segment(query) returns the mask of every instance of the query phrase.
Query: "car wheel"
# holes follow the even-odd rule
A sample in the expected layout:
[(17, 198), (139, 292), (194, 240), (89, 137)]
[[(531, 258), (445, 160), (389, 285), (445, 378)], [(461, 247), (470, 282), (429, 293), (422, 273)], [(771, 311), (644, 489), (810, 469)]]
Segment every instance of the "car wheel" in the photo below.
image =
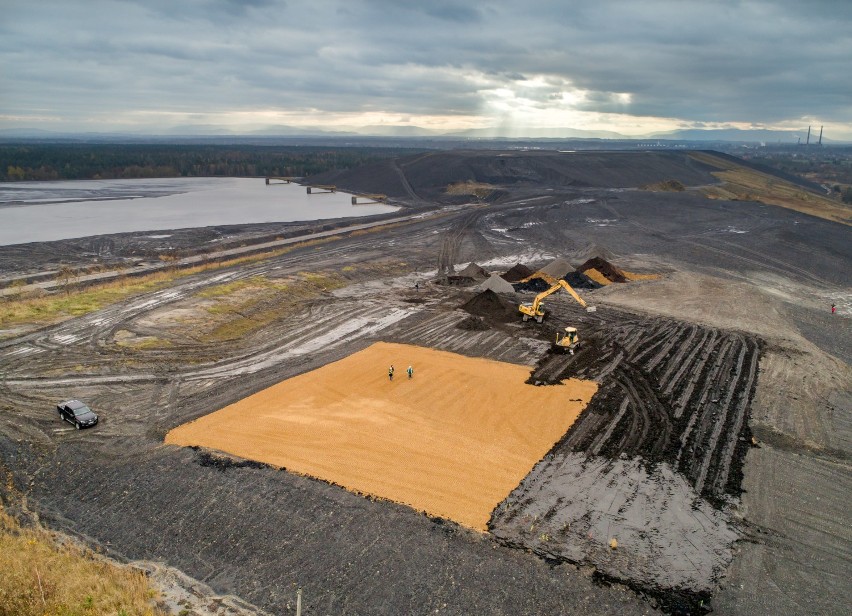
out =
[(79, 430), (81, 429), (81, 425), (80, 424), (75, 422), (75, 427), (78, 431)]

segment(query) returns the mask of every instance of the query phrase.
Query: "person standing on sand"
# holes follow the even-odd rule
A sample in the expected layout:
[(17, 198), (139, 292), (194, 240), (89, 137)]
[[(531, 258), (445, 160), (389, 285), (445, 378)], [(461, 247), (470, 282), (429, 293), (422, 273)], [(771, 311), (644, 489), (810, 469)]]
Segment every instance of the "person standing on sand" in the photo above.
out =
[(413, 369), (411, 365), (409, 365), (409, 367), (407, 369), (408, 378), (411, 379), (412, 379), (413, 375)]
[(394, 368), (392, 364), (389, 368), (388, 372), (389, 380), (392, 381), (394, 372)]

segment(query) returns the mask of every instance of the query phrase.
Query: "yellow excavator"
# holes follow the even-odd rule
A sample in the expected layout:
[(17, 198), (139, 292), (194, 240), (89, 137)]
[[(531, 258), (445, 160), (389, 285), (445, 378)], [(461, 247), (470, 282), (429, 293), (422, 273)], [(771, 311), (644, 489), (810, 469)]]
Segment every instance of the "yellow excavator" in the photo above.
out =
[(586, 307), (586, 303), (565, 280), (560, 279), (553, 286), (537, 295), (532, 303), (524, 303), (519, 305), (519, 310), (523, 316), (524, 323), (533, 317), (539, 324), (544, 320), (545, 312), (542, 303), (543, 299), (556, 292), (561, 288), (566, 290), (581, 306)]

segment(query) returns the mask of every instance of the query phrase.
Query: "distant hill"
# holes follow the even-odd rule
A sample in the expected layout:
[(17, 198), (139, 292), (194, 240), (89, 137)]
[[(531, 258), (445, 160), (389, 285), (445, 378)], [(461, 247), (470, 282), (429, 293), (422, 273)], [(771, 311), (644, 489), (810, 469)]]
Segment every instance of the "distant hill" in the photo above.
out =
[[(164, 128), (155, 133), (133, 132), (81, 132), (53, 131), (36, 128), (12, 128), (0, 129), (0, 139), (78, 140), (114, 142), (124, 139), (134, 141), (162, 141), (172, 139), (214, 139), (227, 140), (308, 138), (313, 139), (394, 139), (429, 140), (437, 144), (458, 141), (519, 141), (548, 143), (575, 140), (581, 148), (584, 141), (593, 147), (607, 147), (607, 141), (622, 142), (612, 147), (630, 147), (648, 140), (693, 142), (736, 142), (795, 145), (798, 141), (805, 142), (807, 130), (793, 131), (721, 129), (694, 129), (664, 132), (640, 137), (628, 137), (612, 131), (585, 130), (566, 127), (547, 128), (493, 127), (451, 132), (441, 132), (414, 126), (375, 125), (363, 127), (345, 127), (338, 130), (328, 130), (317, 127), (299, 127), (284, 125), (275, 125), (238, 131), (219, 125), (186, 124)], [(819, 138), (819, 127), (812, 129), (810, 143), (815, 145)], [(824, 136), (822, 144), (835, 145), (846, 143)]]
[(377, 125), (373, 125), (357, 129), (357, 134), (365, 136), (400, 137), (428, 137), (441, 136), (443, 133), (416, 126), (399, 126)]
[(616, 139), (623, 140), (629, 138), (616, 132), (578, 129), (569, 127), (531, 128), (505, 126), (474, 129), (449, 133), (446, 136), (489, 139)]
[(561, 187), (605, 187), (628, 188), (675, 179), (686, 187), (718, 182), (710, 173), (715, 168), (693, 160), (686, 151), (630, 152), (614, 152), (582, 151), (563, 153), (547, 150), (443, 150), (425, 155), (419, 154), (388, 160), (377, 161), (366, 166), (312, 175), (313, 182), (334, 185), (353, 192), (380, 193), (395, 197), (440, 201), (447, 199), (447, 187), (453, 183), (472, 182), (496, 186), (507, 185), (527, 185)]

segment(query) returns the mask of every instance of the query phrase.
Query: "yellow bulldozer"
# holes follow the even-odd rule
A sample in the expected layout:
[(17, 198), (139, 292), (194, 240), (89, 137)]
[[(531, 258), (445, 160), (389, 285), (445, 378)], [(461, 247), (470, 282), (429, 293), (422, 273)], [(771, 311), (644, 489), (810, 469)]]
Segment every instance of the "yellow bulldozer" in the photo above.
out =
[(570, 327), (565, 327), (565, 332), (560, 339), (560, 333), (557, 332), (554, 347), (559, 350), (569, 353), (573, 355), (575, 350), (579, 348), (580, 343), (577, 328), (568, 326)]

